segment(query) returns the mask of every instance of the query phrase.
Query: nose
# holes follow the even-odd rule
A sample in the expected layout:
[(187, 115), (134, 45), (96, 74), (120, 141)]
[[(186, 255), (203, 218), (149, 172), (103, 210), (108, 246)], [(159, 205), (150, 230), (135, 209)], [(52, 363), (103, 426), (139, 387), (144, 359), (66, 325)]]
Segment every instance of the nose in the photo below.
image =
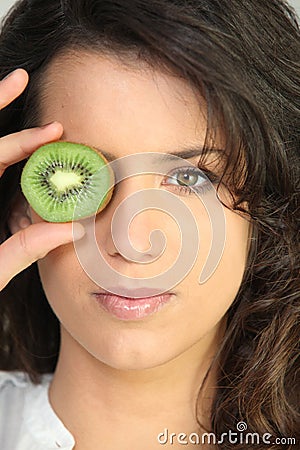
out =
[(163, 212), (152, 207), (155, 205), (155, 196), (159, 195), (159, 189), (152, 190), (154, 187), (153, 176), (144, 174), (127, 178), (118, 183), (115, 189), (112, 199), (103, 212), (100, 213), (99, 226), (101, 228), (102, 242), (107, 253), (112, 256), (119, 255), (128, 260), (140, 263), (148, 263), (158, 258), (165, 246), (165, 238), (160, 229), (163, 222), (162, 217)]

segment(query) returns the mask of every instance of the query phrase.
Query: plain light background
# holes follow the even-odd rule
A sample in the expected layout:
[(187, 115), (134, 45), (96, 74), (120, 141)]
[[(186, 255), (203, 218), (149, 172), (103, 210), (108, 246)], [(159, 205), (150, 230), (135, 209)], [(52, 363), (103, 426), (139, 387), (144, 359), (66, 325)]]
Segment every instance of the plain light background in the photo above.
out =
[[(4, 17), (3, 16), (8, 10), (15, 2), (15, 0), (0, 0), (0, 18)], [(296, 10), (299, 16), (300, 16), (300, 0), (289, 0), (290, 4), (292, 4)], [(46, 1), (48, 0), (44, 0)]]

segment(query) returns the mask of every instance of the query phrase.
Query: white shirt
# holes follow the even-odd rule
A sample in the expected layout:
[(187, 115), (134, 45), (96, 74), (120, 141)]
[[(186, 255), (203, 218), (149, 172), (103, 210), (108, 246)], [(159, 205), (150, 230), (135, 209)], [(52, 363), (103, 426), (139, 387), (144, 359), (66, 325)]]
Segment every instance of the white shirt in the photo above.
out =
[(41, 384), (35, 385), (31, 382), (27, 374), (20, 372), (10, 372), (0, 371), (0, 450), (54, 450), (58, 449), (65, 450), (72, 450), (75, 444), (74, 438), (65, 427), (53, 410), (49, 402), (48, 393), (49, 384), (52, 378), (51, 374), (43, 375)]

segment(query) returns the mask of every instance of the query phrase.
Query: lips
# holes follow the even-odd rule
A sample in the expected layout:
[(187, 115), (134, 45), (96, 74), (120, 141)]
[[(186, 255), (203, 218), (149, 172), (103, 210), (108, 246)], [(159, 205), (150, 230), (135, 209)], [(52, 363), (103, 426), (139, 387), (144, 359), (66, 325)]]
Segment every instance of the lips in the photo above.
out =
[(169, 293), (170, 292), (166, 292), (162, 287), (161, 289), (145, 287), (137, 288), (130, 289), (130, 288), (123, 286), (111, 286), (113, 287), (109, 287), (107, 290), (101, 289), (97, 290), (96, 294), (109, 294), (116, 295), (122, 297), (127, 297), (131, 299), (134, 299), (150, 297)]
[[(160, 293), (163, 291), (156, 289), (142, 288), (131, 290), (127, 288), (122, 288), (122, 292), (125, 296), (116, 295), (104, 290), (100, 290), (93, 295), (100, 307), (114, 316), (122, 320), (137, 320), (145, 318), (159, 311), (168, 303), (169, 303), (174, 294), (170, 293)], [(146, 297), (141, 297), (141, 295), (149, 295)], [(154, 295), (156, 291), (160, 295)]]

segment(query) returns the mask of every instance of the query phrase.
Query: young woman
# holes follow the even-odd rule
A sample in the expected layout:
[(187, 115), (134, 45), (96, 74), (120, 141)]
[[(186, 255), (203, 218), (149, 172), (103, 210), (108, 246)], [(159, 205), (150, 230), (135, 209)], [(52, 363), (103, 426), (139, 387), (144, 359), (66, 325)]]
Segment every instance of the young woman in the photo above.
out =
[[(5, 20), (0, 37), (0, 98), (1, 222), (0, 381), (0, 446), (2, 450), (66, 449), (147, 450), (166, 448), (281, 449), (296, 448), (299, 443), (299, 227), (300, 51), (299, 30), (292, 10), (281, 0), (156, 0), (149, 2), (142, 0), (20, 0)], [(20, 176), (25, 159), (42, 144), (58, 140), (80, 142), (97, 148), (112, 161), (128, 161), (130, 168), (138, 155), (177, 158), (171, 173), (145, 173), (123, 179), (115, 187), (111, 201), (95, 220), (95, 237), (106, 264), (120, 274), (122, 293), (109, 292), (89, 275), (76, 251), (78, 246), (89, 252), (86, 230), (80, 223), (67, 224), (46, 223), (29, 206), (20, 192)], [(180, 234), (166, 202), (164, 210), (143, 209), (143, 195), (153, 188), (189, 209), (198, 227), (201, 239), (197, 255), (182, 278), (176, 275), (162, 296), (138, 297), (139, 279), (151, 279), (173, 267), (180, 250)], [(211, 184), (216, 195), (210, 204), (212, 215), (220, 206), (226, 223), (224, 245), (218, 244), (220, 255), (205, 282), (198, 282), (214, 239), (205, 205), (207, 196), (202, 189)], [(165, 233), (166, 247), (158, 258), (149, 243), (151, 231), (158, 229)], [(138, 192), (142, 213), (128, 221), (126, 202)], [(121, 251), (116, 242), (122, 241), (125, 223), (128, 227), (128, 238), (139, 259)], [(112, 233), (112, 221), (121, 205), (125, 205)], [(180, 217), (182, 227), (188, 219)]]

